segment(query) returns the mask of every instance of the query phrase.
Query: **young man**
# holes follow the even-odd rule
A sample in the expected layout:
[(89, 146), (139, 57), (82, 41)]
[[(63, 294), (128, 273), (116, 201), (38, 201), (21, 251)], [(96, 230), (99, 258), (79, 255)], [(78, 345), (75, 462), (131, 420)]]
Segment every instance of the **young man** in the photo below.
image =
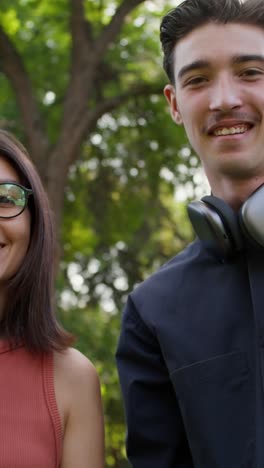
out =
[(200, 238), (136, 289), (129, 297), (123, 318), (122, 330), (117, 353), (117, 359), (125, 405), (128, 429), (126, 450), (133, 468), (264, 468), (264, 208), (264, 86), (264, 0), (198, 0), (186, 0), (163, 19), (161, 27), (161, 38), (164, 54), (164, 66), (170, 80), (164, 91), (169, 104), (173, 120), (179, 125), (184, 125), (190, 143), (200, 158), (214, 194), (193, 205), (190, 210), (191, 218)]

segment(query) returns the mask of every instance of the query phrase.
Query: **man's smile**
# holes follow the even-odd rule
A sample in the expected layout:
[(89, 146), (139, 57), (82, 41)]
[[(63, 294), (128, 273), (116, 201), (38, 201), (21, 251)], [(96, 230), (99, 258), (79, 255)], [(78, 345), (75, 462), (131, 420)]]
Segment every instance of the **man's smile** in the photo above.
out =
[(217, 119), (216, 122), (214, 117), (214, 122), (208, 123), (205, 127), (205, 133), (210, 136), (214, 136), (218, 137), (238, 135), (244, 134), (250, 130), (257, 124), (258, 120), (257, 118), (248, 118), (246, 119), (229, 118), (227, 119)]
[(239, 126), (225, 127), (217, 129), (213, 132), (213, 135), (216, 136), (226, 136), (230, 135), (243, 134), (247, 132), (251, 127), (248, 125), (241, 125)]

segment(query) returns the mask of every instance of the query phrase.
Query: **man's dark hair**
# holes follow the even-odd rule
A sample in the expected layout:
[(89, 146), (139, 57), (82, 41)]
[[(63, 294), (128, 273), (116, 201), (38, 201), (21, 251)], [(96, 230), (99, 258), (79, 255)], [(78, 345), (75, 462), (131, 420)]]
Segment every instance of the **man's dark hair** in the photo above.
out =
[(21, 184), (33, 190), (33, 194), (29, 198), (28, 206), (31, 220), (31, 231), (29, 247), (22, 264), (14, 276), (7, 282), (7, 296), (0, 328), (1, 334), (12, 342), (17, 343), (22, 341), (30, 351), (47, 352), (53, 350), (61, 350), (73, 343), (73, 337), (69, 334), (58, 324), (53, 307), (54, 295), (54, 266), (55, 246), (52, 216), (47, 196), (39, 176), (24, 147), (13, 136), (4, 130), (0, 130), (0, 155), (17, 171)]
[(195, 29), (210, 22), (220, 24), (234, 23), (254, 25), (264, 29), (264, 0), (232, 0), (186, 0), (181, 4), (172, 10), (163, 18), (160, 29), (160, 38), (164, 55), (163, 65), (171, 83), (174, 84), (174, 70), (173, 72), (174, 62), (173, 58), (175, 46), (177, 42), (186, 36)]

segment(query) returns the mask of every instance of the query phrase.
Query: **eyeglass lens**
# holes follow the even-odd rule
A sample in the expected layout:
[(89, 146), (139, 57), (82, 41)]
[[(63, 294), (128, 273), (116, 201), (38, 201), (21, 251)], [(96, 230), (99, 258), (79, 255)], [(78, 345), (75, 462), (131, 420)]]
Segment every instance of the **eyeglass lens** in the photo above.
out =
[(0, 184), (0, 217), (7, 218), (16, 216), (20, 214), (25, 208), (27, 200), (27, 195), (24, 189), (20, 186), (15, 184), (9, 183)]

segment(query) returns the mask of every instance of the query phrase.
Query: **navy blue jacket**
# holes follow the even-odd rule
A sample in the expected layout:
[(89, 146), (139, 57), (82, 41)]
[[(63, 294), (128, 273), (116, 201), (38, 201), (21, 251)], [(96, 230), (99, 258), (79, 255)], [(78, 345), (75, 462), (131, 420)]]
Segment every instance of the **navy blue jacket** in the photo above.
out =
[(143, 283), (130, 295), (123, 316), (122, 329), (117, 352), (117, 362), (125, 406), (127, 425), (127, 451), (129, 460), (134, 468), (264, 468), (264, 407), (263, 403), (264, 353), (264, 251), (251, 249), (230, 261), (222, 262), (203, 248), (199, 240), (191, 245)]

